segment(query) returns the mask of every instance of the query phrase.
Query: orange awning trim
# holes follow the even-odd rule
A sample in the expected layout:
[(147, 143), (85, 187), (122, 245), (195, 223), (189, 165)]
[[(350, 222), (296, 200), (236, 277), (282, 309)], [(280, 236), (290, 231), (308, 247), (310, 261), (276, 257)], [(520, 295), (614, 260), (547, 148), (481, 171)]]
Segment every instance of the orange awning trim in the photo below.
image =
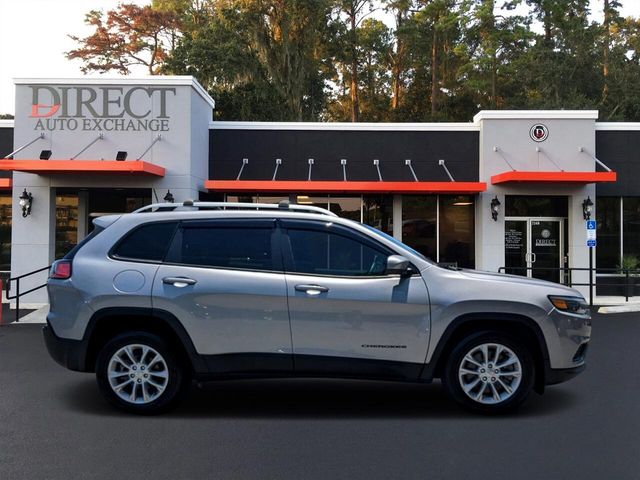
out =
[(43, 175), (52, 174), (128, 174), (151, 175), (163, 177), (165, 174), (165, 168), (143, 161), (87, 160), (0, 160), (0, 171), (16, 171)]
[(409, 194), (414, 193), (447, 193), (468, 194), (479, 193), (486, 190), (486, 183), (482, 182), (418, 182), (402, 181), (398, 182), (390, 181), (276, 181), (262, 180), (258, 181), (244, 180), (207, 180), (204, 187), (212, 191), (235, 192), (270, 192), (287, 193), (292, 192), (315, 193), (401, 193)]
[(591, 183), (616, 182), (617, 176), (616, 172), (575, 172), (555, 171), (551, 172), (543, 171), (509, 171), (491, 176), (491, 184), (498, 184), (519, 182), (538, 183)]

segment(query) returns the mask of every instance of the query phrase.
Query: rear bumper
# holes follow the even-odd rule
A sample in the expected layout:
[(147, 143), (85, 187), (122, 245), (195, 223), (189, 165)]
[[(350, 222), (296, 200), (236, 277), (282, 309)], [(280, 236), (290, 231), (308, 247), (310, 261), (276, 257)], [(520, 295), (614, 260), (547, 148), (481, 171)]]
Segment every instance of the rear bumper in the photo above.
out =
[(78, 371), (86, 371), (84, 363), (86, 350), (83, 341), (60, 338), (54, 332), (48, 322), (43, 329), (43, 333), (45, 344), (50, 355), (57, 363), (71, 370)]

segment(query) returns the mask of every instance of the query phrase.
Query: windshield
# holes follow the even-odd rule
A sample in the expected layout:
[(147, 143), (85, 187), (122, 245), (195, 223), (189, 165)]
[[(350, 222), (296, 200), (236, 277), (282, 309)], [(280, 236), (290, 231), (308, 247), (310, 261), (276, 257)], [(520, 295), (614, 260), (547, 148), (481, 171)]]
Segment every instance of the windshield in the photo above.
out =
[(433, 261), (414, 249), (405, 244), (393, 237), (369, 225), (365, 224), (360, 224), (365, 228), (383, 237), (393, 243), (400, 248), (409, 252), (428, 262), (435, 264)]

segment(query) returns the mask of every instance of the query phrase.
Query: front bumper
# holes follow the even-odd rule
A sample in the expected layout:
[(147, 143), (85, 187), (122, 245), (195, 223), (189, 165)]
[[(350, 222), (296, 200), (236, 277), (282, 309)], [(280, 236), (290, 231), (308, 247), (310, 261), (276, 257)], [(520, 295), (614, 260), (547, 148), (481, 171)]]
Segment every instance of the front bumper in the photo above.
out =
[(57, 363), (71, 370), (78, 371), (86, 371), (85, 364), (85, 359), (86, 349), (83, 341), (79, 340), (65, 339), (57, 336), (47, 321), (47, 325), (43, 329), (43, 333), (45, 344), (50, 355)]
[(584, 371), (587, 365), (583, 363), (583, 364), (577, 367), (558, 369), (554, 369), (548, 368), (545, 377), (545, 385), (552, 385), (562, 383), (567, 381), (573, 378)]

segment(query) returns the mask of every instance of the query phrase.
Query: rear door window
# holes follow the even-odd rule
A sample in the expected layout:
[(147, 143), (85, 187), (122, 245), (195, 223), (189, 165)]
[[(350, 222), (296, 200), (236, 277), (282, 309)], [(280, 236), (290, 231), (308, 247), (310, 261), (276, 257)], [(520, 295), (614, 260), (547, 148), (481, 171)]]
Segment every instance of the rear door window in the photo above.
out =
[(279, 266), (278, 255), (274, 255), (273, 241), (275, 222), (272, 220), (258, 221), (235, 220), (231, 219), (206, 222), (186, 222), (181, 225), (166, 260), (169, 263), (207, 267), (270, 271), (281, 270)]

